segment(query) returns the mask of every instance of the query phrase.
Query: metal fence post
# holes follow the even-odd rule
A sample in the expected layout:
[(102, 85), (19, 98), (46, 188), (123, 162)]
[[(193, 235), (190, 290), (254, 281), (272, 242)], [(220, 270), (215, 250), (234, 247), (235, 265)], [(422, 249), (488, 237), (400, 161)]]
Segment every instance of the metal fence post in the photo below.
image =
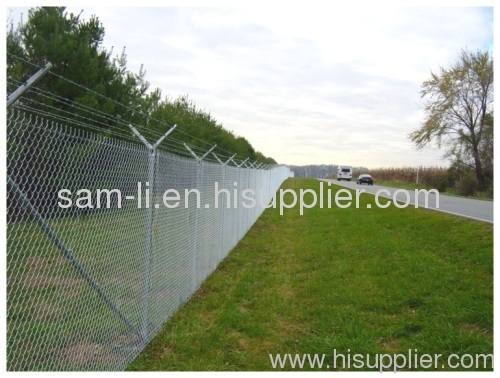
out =
[[(225, 207), (224, 205), (220, 211), (221, 216), (220, 221), (220, 227), (219, 248), (219, 263), (222, 259), (223, 253), (222, 251), (223, 249), (223, 245), (224, 223), (224, 219)], [(214, 152), (212, 154), (220, 164), (222, 171), (222, 180), (221, 178), (222, 185), (225, 185), (225, 179), (226, 169), (225, 165)], [(214, 193), (215, 196), (217, 196), (217, 202), (218, 200), (218, 193)], [(221, 183), (219, 183), (218, 188), (220, 191), (220, 187), (219, 187)]]
[[(241, 185), (242, 179), (242, 169), (241, 167), (249, 160), (248, 156), (246, 159), (241, 162), (238, 166), (238, 180), (240, 185)], [(236, 243), (238, 243), (241, 238), (241, 222), (237, 222), (237, 234)], [(238, 212), (237, 210), (238, 216), (238, 218), (241, 218), (240, 214), (241, 212), (241, 206), (238, 206)], [(241, 189), (240, 187), (238, 192), (242, 190)], [(237, 203), (239, 202), (238, 200)]]
[(156, 158), (156, 150), (159, 145), (177, 126), (176, 124), (170, 129), (152, 146), (133, 126), (129, 124), (128, 126), (138, 138), (148, 149), (148, 176), (149, 194), (147, 200), (145, 230), (145, 248), (144, 269), (143, 280), (142, 303), (142, 320), (141, 331), (143, 340), (147, 340), (148, 330), (148, 312), (149, 292), (150, 270), (152, 244), (153, 230), (153, 217), (154, 205), (151, 201), (151, 196), (154, 203), (154, 189)]
[[(199, 207), (198, 205), (195, 211), (195, 230), (194, 241), (192, 250), (193, 262), (192, 275), (193, 273), (192, 282), (192, 287), (193, 293), (197, 286), (197, 261), (199, 230), (199, 213), (201, 202)], [(196, 188), (200, 193), (200, 202), (201, 200), (201, 187), (203, 171), (203, 160), (208, 154), (214, 150), (217, 145), (215, 145), (206, 152), (205, 154), (200, 157), (198, 157), (186, 143), (183, 143), (185, 147), (197, 161), (197, 171)]]
[[(222, 261), (223, 257), (224, 234), (225, 222), (225, 212), (226, 208), (225, 204), (222, 208), (221, 212), (220, 231), (220, 240), (219, 244), (220, 256), (220, 261)], [(214, 156), (221, 165), (222, 169), (222, 182), (225, 186), (226, 173), (226, 169), (227, 165), (232, 159), (232, 158), (236, 156), (236, 153), (225, 162), (222, 162), (214, 152), (213, 154)], [(226, 199), (226, 203), (227, 205), (227, 201)], [(230, 196), (229, 199), (230, 201)]]
[(148, 155), (148, 181), (145, 185), (149, 185), (149, 195), (147, 201), (149, 205), (146, 209), (145, 236), (145, 248), (144, 271), (143, 280), (142, 309), (142, 333), (144, 338), (147, 338), (148, 328), (148, 304), (149, 290), (150, 272), (151, 250), (152, 249), (153, 219), (154, 187), (156, 151), (151, 149)]

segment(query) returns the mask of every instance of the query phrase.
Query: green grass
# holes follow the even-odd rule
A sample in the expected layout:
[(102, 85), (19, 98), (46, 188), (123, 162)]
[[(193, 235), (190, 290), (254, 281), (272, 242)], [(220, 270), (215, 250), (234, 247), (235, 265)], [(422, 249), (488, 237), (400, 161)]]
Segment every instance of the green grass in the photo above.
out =
[(374, 183), (377, 185), (392, 187), (400, 188), (409, 190), (420, 189), (432, 189), (431, 187), (425, 186), (420, 184), (404, 182), (394, 181), (382, 180), (378, 180)]
[[(493, 353), (493, 225), (420, 209), (376, 208), (372, 195), (361, 196), (361, 208), (305, 209), (305, 214), (300, 217), (298, 208), (286, 210), (284, 216), (279, 216), (279, 209), (267, 209), (250, 231), (193, 296), (166, 324), (163, 329), (129, 366), (128, 370), (222, 371), (227, 370), (272, 370), (269, 354), (299, 353), (326, 354), (331, 357), (334, 348), (339, 353), (407, 353), (410, 348), (420, 353), (459, 354)], [(319, 181), (289, 178), (282, 188), (310, 188), (319, 191)], [(332, 192), (339, 188), (332, 185)]]

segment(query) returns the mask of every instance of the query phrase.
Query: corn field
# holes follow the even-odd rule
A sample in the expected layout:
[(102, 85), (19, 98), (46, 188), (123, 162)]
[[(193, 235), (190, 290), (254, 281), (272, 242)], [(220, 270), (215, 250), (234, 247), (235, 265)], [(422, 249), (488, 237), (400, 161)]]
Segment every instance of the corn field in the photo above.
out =
[(436, 187), (442, 186), (447, 183), (446, 187), (449, 187), (453, 183), (448, 181), (454, 181), (452, 176), (450, 178), (450, 173), (448, 168), (440, 167), (392, 167), (388, 168), (382, 168), (372, 169), (368, 172), (373, 176), (375, 181), (393, 181), (405, 183), (417, 183), (417, 169), (418, 171), (418, 183), (424, 186)]

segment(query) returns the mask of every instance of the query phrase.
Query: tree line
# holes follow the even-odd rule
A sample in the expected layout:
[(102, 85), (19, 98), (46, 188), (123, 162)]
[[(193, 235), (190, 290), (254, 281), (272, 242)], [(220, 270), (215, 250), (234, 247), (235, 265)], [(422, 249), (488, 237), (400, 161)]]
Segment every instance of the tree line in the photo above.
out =
[[(86, 107), (108, 115), (106, 125), (98, 125), (102, 129), (124, 128), (123, 123), (139, 124), (157, 133), (165, 133), (170, 125), (177, 124), (175, 138), (201, 150), (206, 149), (215, 144), (229, 154), (237, 153), (238, 157), (269, 164), (276, 164), (275, 160), (255, 150), (247, 139), (228, 130), (209, 113), (197, 107), (187, 95), (181, 96), (173, 100), (163, 97), (160, 88), (151, 89), (143, 68), (137, 73), (130, 72), (127, 67), (127, 57), (125, 49), (113, 57), (113, 50), (107, 51), (102, 45), (106, 30), (97, 16), (93, 15), (87, 20), (81, 19), (81, 13), (77, 15), (67, 12), (65, 7), (39, 7), (30, 9), (26, 21), (17, 25), (11, 24), (6, 36), (7, 42), (7, 90), (10, 94), (36, 71), (35, 66), (42, 67), (48, 62), (52, 63), (51, 75), (44, 76), (37, 84), (40, 89), (45, 90), (56, 96), (47, 97), (30, 91), (26, 95), (37, 104), (49, 107), (54, 114), (66, 114), (71, 113), (84, 116)], [(89, 119), (89, 128), (95, 120)]]

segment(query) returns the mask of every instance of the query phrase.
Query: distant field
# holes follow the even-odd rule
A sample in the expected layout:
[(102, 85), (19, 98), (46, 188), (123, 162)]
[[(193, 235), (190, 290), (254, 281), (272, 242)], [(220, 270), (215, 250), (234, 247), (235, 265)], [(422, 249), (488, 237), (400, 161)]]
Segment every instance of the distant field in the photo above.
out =
[[(252, 370), (272, 370), (269, 354), (326, 354), (330, 363), (333, 349), (346, 354), (407, 353), (409, 349), (424, 353), (443, 355), (443, 364), (437, 370), (451, 370), (444, 359), (451, 354), (488, 354), (493, 352), (493, 226), (423, 209), (376, 208), (373, 196), (361, 196), (361, 208), (306, 209), (304, 215), (300, 217), (298, 207), (285, 211), (284, 217), (279, 215), (279, 209), (267, 209), (250, 231), (194, 295), (189, 302), (170, 319), (163, 329), (129, 367), (128, 370)], [(282, 188), (312, 188), (319, 194), (319, 180), (288, 179)], [(320, 370), (331, 370), (333, 366), (323, 366)], [(287, 366), (283, 370), (294, 370)]]

